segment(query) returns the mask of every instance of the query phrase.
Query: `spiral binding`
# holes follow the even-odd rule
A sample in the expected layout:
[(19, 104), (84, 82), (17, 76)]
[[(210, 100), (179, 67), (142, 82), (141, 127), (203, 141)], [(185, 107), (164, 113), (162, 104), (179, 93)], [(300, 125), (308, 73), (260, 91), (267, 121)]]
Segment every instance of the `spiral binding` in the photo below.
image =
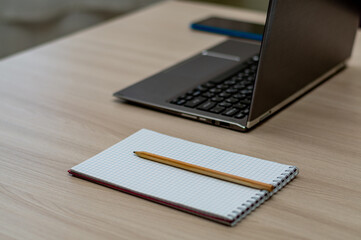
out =
[(298, 173), (298, 168), (294, 166), (290, 166), (288, 170), (285, 170), (285, 173), (280, 174), (284, 177), (279, 176), (274, 180), (272, 181), (276, 184), (273, 184), (275, 188), (275, 190), (271, 192), (271, 196), (277, 192), (282, 188), (295, 177)]
[(265, 190), (259, 190), (259, 192), (255, 193), (255, 196), (251, 197), (254, 201), (248, 200), (235, 210), (231, 211), (233, 212), (227, 215), (232, 219), (236, 220), (231, 224), (234, 225), (245, 217), (256, 208), (259, 206), (282, 188), (289, 182), (297, 175), (299, 171), (297, 167), (293, 166), (290, 166), (289, 169), (285, 170), (285, 172), (281, 174), (282, 176), (278, 176), (277, 179), (272, 180), (273, 184), (275, 188), (272, 192), (269, 192)]

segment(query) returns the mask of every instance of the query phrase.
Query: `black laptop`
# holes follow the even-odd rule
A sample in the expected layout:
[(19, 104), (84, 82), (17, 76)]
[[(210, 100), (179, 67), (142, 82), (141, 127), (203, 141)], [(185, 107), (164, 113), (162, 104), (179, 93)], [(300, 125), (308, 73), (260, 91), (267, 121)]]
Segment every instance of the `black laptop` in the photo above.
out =
[(359, 19), (358, 10), (351, 1), (343, 0), (270, 0), (262, 43), (250, 42), (232, 39), (227, 40), (169, 68), (113, 94), (118, 98), (166, 112), (210, 124), (240, 131), (244, 131), (254, 126), (311, 89), (343, 68), (346, 60), (350, 57)]

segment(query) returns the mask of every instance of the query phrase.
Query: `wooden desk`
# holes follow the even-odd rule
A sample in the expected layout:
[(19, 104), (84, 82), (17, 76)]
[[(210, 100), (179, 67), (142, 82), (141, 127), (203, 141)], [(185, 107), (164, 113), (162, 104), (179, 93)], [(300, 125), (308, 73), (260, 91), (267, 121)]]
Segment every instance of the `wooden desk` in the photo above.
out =
[[(263, 23), (265, 18), (264, 14), (199, 4), (176, 2), (166, 2), (12, 57), (0, 62), (0, 239), (229, 239), (355, 239), (361, 237), (361, 33), (358, 34), (352, 58), (347, 69), (249, 133), (240, 133), (117, 102), (112, 96), (114, 92), (221, 41), (225, 37), (188, 30), (188, 23), (214, 13)], [(121, 140), (142, 127), (177, 137), (223, 149), (300, 167), (300, 176), (234, 228), (228, 227), (73, 177), (67, 174), (68, 169)]]

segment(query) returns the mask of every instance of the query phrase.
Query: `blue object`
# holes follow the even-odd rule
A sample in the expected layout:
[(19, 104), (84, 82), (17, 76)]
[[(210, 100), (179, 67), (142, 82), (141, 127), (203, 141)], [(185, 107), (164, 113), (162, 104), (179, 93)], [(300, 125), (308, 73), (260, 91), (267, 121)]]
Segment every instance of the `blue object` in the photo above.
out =
[(209, 32), (236, 37), (242, 38), (255, 40), (262, 41), (263, 35), (261, 34), (252, 33), (233, 30), (222, 28), (204, 25), (194, 23), (190, 25), (191, 28), (197, 30)]

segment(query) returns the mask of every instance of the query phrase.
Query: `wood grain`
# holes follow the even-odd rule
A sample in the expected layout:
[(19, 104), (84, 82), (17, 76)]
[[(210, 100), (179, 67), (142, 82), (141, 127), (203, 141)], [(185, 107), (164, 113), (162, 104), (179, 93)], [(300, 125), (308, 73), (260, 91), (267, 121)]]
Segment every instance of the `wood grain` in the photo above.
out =
[[(212, 14), (224, 15), (257, 22), (264, 22), (264, 14), (209, 5), (173, 1), (163, 3), (3, 60), (0, 66), (0, 239), (227, 239), (360, 239), (361, 232), (361, 36), (359, 31), (348, 68), (267, 121), (248, 133), (240, 133), (121, 103), (112, 98), (112, 93), (223, 40), (221, 36), (192, 31), (187, 27), (190, 22)], [(300, 167), (300, 175), (286, 187), (235, 227), (231, 228), (72, 177), (67, 174), (68, 169), (121, 140), (142, 127), (188, 140), (231, 151)]]

